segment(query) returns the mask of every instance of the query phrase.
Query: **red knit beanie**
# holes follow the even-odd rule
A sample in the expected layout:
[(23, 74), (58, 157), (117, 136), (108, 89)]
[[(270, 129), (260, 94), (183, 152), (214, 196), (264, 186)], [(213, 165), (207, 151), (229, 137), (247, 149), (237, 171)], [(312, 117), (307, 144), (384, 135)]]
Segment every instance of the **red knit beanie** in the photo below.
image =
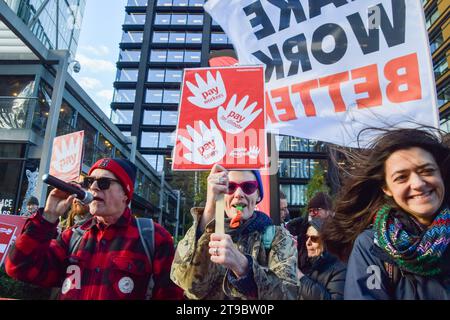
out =
[(96, 169), (101, 169), (109, 171), (113, 173), (121, 183), (128, 198), (127, 203), (131, 201), (133, 194), (134, 190), (134, 186), (136, 174), (136, 166), (128, 160), (116, 158), (104, 158), (99, 160), (93, 165), (89, 171), (88, 176)]

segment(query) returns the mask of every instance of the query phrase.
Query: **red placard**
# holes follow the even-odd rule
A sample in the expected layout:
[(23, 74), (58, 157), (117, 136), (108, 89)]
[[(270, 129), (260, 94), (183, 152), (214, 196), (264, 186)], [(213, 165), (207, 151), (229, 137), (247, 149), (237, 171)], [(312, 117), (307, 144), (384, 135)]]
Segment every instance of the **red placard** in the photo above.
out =
[(9, 224), (1, 223), (0, 221), (0, 266), (2, 265), (5, 257), (7, 253), (12, 240), (14, 236), (17, 227)]
[[(7, 254), (10, 245), (21, 232), (28, 218), (15, 215), (8, 215), (0, 214), (0, 266), (2, 265), (4, 258)], [(12, 229), (12, 232), (8, 231)]]
[(266, 159), (266, 143), (264, 89), (264, 70), (262, 66), (255, 66), (247, 67), (238, 66), (234, 67), (224, 67), (185, 69), (182, 93), (180, 102), (179, 115), (172, 166), (172, 170), (209, 170), (216, 163), (230, 169), (259, 169), (265, 167)]
[(64, 181), (78, 181), (80, 173), (82, 161), (83, 142), (84, 136), (84, 131), (80, 131), (61, 136), (55, 137), (53, 143), (53, 147), (49, 174), (54, 176)]

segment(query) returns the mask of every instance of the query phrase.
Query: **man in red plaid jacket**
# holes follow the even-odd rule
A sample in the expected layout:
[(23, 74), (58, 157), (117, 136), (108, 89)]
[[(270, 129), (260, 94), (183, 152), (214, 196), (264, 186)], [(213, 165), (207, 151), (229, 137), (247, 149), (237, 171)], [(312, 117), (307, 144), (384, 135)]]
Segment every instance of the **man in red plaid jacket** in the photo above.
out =
[(94, 216), (81, 226), (84, 233), (76, 249), (70, 254), (70, 242), (74, 229), (65, 230), (56, 240), (58, 219), (69, 207), (75, 197), (56, 189), (51, 191), (44, 207), (27, 220), (23, 233), (17, 238), (15, 246), (6, 259), (6, 271), (12, 278), (46, 287), (61, 287), (58, 299), (142, 299), (146, 297), (150, 276), (153, 275), (154, 284), (151, 299), (182, 299), (183, 291), (170, 280), (170, 270), (174, 254), (173, 238), (164, 228), (155, 223), (154, 233), (155, 251), (152, 264), (148, 259), (141, 241), (135, 218), (131, 214), (128, 205), (132, 198), (136, 172), (136, 166), (127, 160), (106, 158), (98, 161), (93, 165), (83, 183), (83, 187), (88, 188), (95, 198), (89, 205), (90, 213)]

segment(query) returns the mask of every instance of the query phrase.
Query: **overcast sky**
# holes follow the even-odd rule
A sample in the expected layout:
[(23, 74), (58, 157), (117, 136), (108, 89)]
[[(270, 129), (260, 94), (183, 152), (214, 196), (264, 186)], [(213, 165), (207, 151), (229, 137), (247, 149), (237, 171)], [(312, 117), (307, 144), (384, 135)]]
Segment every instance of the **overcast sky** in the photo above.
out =
[(109, 118), (110, 114), (110, 104), (112, 100), (113, 92), (113, 83), (115, 79), (116, 71), (116, 63), (118, 59), (119, 49), (119, 44), (122, 33), (122, 26), (124, 19), (126, 0), (87, 0), (86, 8), (84, 14), (76, 57), (75, 59), (79, 61), (81, 65), (81, 71), (78, 73), (72, 73), (73, 76), (82, 87), (104, 112)]

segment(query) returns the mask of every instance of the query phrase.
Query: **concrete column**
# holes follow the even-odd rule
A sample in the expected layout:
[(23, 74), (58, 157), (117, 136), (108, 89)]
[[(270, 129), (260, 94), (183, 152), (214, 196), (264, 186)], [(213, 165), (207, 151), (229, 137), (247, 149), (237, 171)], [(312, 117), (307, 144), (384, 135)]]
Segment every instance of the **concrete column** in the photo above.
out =
[(39, 169), (39, 175), (36, 192), (40, 206), (44, 206), (46, 199), (46, 195), (47, 185), (42, 182), (42, 175), (49, 172), (53, 143), (53, 139), (55, 138), (59, 119), (60, 109), (64, 93), (64, 89), (67, 75), (67, 70), (69, 62), (69, 51), (65, 50), (56, 50), (51, 52), (58, 57), (59, 62), (56, 68), (56, 77), (54, 82), (51, 100), (51, 104), (46, 127), (44, 141)]

